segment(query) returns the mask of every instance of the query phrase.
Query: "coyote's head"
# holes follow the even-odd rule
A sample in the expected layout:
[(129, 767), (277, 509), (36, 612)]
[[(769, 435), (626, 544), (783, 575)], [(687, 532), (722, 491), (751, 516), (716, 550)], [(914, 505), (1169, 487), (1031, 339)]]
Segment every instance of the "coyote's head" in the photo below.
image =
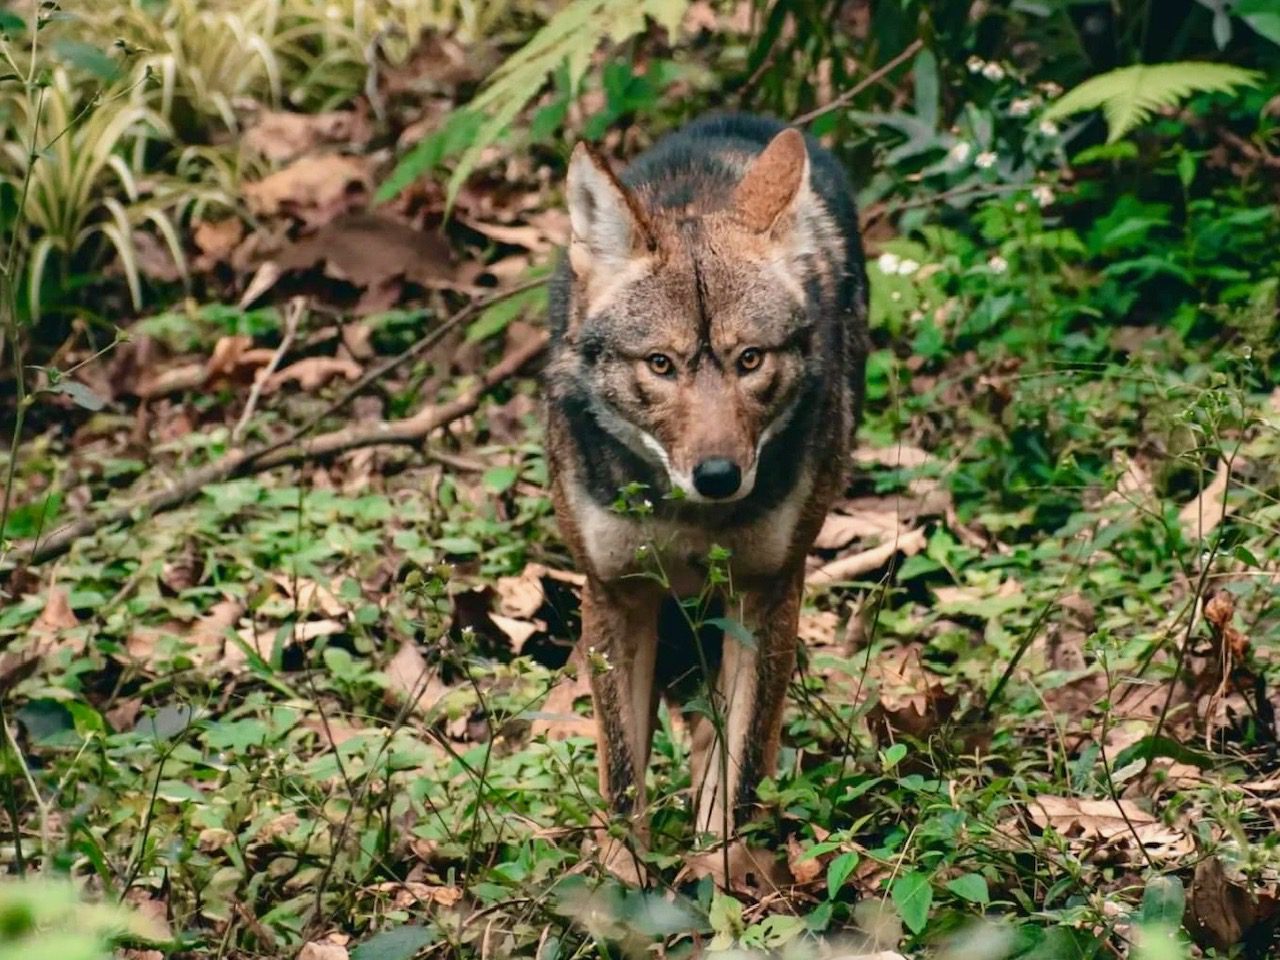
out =
[(572, 233), (568, 256), (571, 280), (567, 342), (597, 419), (613, 435), (637, 453), (664, 467), (672, 486), (694, 502), (728, 502), (746, 497), (753, 490), (761, 449), (790, 419), (807, 381), (822, 375), (822, 346), (815, 335), (812, 299), (830, 301), (844, 256), (844, 241), (809, 184), (810, 164), (803, 136), (785, 129), (759, 155), (722, 155), (704, 169), (679, 169), (630, 189), (619, 181), (593, 149), (579, 143), (570, 162), (567, 189)]

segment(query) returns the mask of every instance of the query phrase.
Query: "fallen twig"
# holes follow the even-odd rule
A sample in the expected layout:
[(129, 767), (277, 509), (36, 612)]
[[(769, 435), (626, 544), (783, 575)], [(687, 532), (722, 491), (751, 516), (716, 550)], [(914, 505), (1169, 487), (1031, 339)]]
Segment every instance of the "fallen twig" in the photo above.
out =
[(368, 386), (406, 362), (427, 352), (447, 335), (490, 306), (541, 284), (541, 280), (519, 285), (487, 299), (469, 304), (401, 353), (370, 370), (321, 411), (281, 439), (247, 451), (234, 448), (218, 460), (194, 470), (164, 490), (70, 523), (52, 532), (31, 551), (30, 564), (39, 564), (65, 553), (75, 541), (112, 525), (128, 525), (180, 506), (209, 485), (310, 459), (330, 457), (347, 451), (382, 444), (406, 444), (420, 441), (436, 430), (473, 411), (487, 391), (542, 353), (548, 339), (545, 332), (514, 350), (481, 376), (478, 382), (451, 402), (427, 407), (411, 417), (344, 428), (305, 439), (317, 424), (343, 407)]
[(284, 332), (280, 344), (266, 367), (259, 371), (255, 378), (241, 416), (231, 433), (231, 444), (238, 444), (254, 413), (264, 386), (276, 370), (292, 343), (305, 308), (305, 299), (295, 298), (290, 302), (286, 311)]
[(895, 69), (922, 49), (924, 43), (918, 38), (910, 44), (897, 55), (848, 90), (843, 92), (830, 102), (794, 119), (790, 125), (794, 127), (804, 125), (825, 114), (845, 105), (869, 87), (878, 82)]

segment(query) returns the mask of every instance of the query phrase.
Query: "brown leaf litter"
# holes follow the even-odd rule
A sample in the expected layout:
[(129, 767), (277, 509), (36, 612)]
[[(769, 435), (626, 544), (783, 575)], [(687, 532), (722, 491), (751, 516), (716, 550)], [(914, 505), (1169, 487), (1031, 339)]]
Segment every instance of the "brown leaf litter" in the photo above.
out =
[(1093, 852), (1105, 847), (1127, 852), (1131, 862), (1137, 862), (1141, 856), (1133, 848), (1134, 841), (1138, 842), (1152, 859), (1166, 860), (1182, 858), (1194, 852), (1194, 840), (1183, 829), (1165, 825), (1153, 814), (1146, 811), (1130, 800), (1095, 800), (1045, 794), (1028, 800), (1027, 809), (1032, 822), (1042, 829), (1051, 829), (1074, 847)]
[(242, 190), (251, 213), (258, 217), (281, 217), (295, 221), (305, 229), (317, 229), (344, 214), (363, 209), (371, 199), (374, 182), (370, 161), (366, 158), (332, 153), (303, 157), (259, 181), (244, 184)]
[(402, 300), (410, 291), (452, 287), (455, 275), (450, 247), (438, 232), (418, 230), (381, 214), (354, 212), (335, 219), (312, 234), (289, 245), (261, 264), (240, 299), (241, 306), (251, 306), (270, 292), (279, 299), (306, 294), (331, 307), (349, 309), (358, 316), (384, 311)]
[[(274, 163), (284, 163), (324, 146), (362, 149), (369, 143), (373, 133), (366, 109), (355, 109), (306, 114), (262, 109), (248, 125), (241, 138), (241, 143), (245, 149)], [(364, 101), (356, 101), (361, 107)]]

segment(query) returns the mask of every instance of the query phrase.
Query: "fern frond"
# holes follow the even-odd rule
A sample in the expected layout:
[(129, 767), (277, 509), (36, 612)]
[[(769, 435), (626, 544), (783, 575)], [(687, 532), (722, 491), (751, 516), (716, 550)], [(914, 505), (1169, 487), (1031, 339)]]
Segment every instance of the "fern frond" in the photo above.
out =
[(1195, 61), (1153, 65), (1138, 65), (1117, 69), (1089, 79), (1067, 93), (1045, 112), (1044, 119), (1055, 120), (1082, 111), (1101, 108), (1106, 116), (1109, 131), (1108, 142), (1114, 142), (1145, 121), (1157, 110), (1174, 106), (1186, 98), (1198, 93), (1229, 92), (1240, 86), (1255, 86), (1261, 78), (1258, 73), (1230, 65)]
[(649, 17), (675, 35), (689, 0), (572, 0), (501, 66), (474, 100), (450, 116), (438, 132), (420, 142), (399, 163), (377, 194), (380, 200), (389, 199), (419, 176), (435, 167), (442, 159), (464, 145), (458, 143), (460, 132), (471, 135), (447, 185), (449, 206), (486, 149), (492, 146), (561, 65), (568, 63), (570, 90), (576, 90), (596, 48), (605, 40), (618, 44), (642, 32)]

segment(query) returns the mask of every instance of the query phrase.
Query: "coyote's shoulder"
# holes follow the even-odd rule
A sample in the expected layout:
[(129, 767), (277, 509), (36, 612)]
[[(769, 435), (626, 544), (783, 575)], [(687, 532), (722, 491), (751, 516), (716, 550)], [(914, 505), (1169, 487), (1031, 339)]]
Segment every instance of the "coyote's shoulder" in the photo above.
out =
[[(739, 611), (759, 637), (759, 649), (734, 653), (754, 660), (741, 721), (759, 730), (730, 729), (725, 736), (757, 738), (734, 772), (706, 798), (710, 767), (702, 773), (704, 815), (744, 801), (776, 748), (781, 702), (792, 662), (804, 556), (845, 477), (848, 450), (860, 406), (866, 349), (866, 278), (852, 194), (839, 163), (815, 142), (773, 120), (746, 114), (705, 117), (664, 138), (616, 177), (594, 150), (580, 144), (572, 157), (566, 189), (572, 236), (552, 287), (552, 345), (546, 380), (552, 493), (563, 534), (588, 579), (584, 601), (583, 640), (613, 653), (621, 668), (595, 684), (606, 792), (618, 803), (625, 786), (641, 782), (651, 724), (660, 596), (654, 579), (633, 576), (656, 562), (667, 592), (699, 595), (711, 547), (725, 548)], [(639, 484), (651, 504), (640, 516), (613, 511), (620, 489)]]

